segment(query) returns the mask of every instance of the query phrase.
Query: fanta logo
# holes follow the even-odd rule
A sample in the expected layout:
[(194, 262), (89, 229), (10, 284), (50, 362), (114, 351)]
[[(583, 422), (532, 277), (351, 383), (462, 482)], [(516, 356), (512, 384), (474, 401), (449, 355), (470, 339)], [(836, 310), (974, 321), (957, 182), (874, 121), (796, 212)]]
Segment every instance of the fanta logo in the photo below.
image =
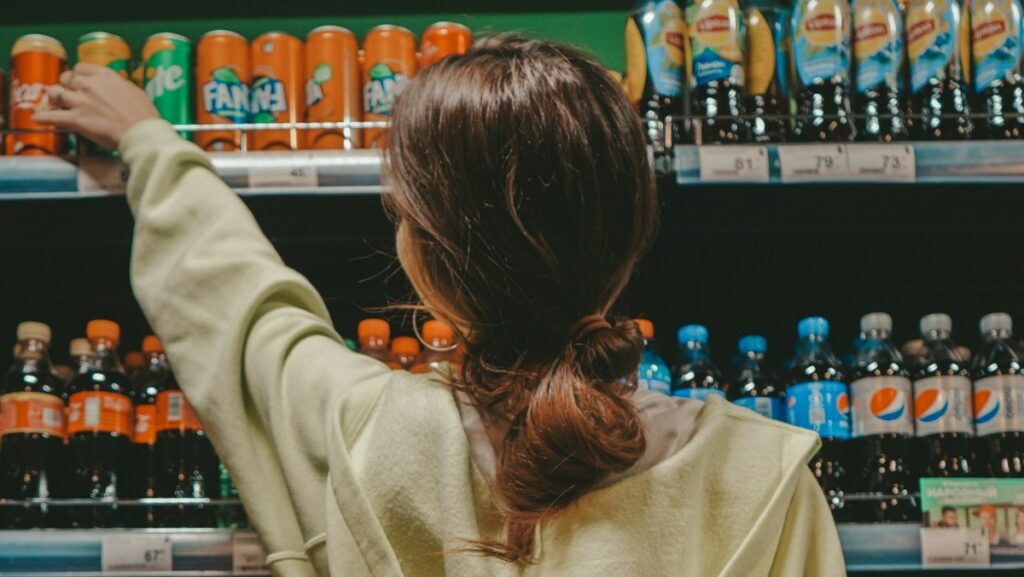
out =
[(933, 32), (936, 28), (934, 20), (925, 20), (913, 24), (907, 31), (908, 42), (913, 42), (919, 38)]
[(861, 41), (870, 39), (888, 34), (888, 27), (882, 23), (870, 23), (857, 27), (855, 31), (855, 39)]
[(250, 101), (249, 89), (230, 68), (224, 67), (213, 71), (211, 80), (202, 86), (203, 108), (208, 113), (240, 123), (248, 120)]
[(268, 123), (273, 122), (278, 114), (288, 110), (288, 104), (284, 84), (280, 80), (269, 77), (259, 77), (254, 81), (251, 93), (250, 109), (253, 116), (253, 121), (259, 123)]
[(386, 63), (379, 63), (372, 67), (369, 74), (370, 79), (364, 88), (364, 105), (366, 113), (384, 115), (390, 115), (396, 99), (408, 83), (408, 76), (394, 73)]
[(849, 415), (850, 410), (850, 406), (849, 397), (847, 393), (843, 392), (838, 395), (836, 399), (836, 408), (841, 415), (845, 416)]
[(917, 420), (924, 423), (930, 423), (940, 420), (947, 412), (949, 408), (949, 403), (942, 391), (936, 388), (928, 388), (919, 392), (915, 398), (915, 411)]
[(147, 66), (145, 90), (151, 99), (155, 99), (161, 97), (166, 93), (175, 91), (183, 87), (186, 79), (181, 66), (177, 65), (148, 67)]
[(665, 33), (665, 42), (669, 45), (679, 49), (684, 49), (684, 36), (680, 32), (674, 31)]
[(805, 29), (808, 31), (824, 31), (837, 29), (837, 18), (832, 14), (821, 14), (809, 19), (805, 21)]
[(979, 42), (993, 36), (999, 35), (1004, 33), (1006, 29), (1005, 21), (999, 20), (994, 21), (988, 21), (973, 28), (973, 42)]
[(886, 421), (895, 421), (903, 417), (906, 412), (906, 403), (904, 395), (897, 389), (887, 386), (882, 386), (871, 395), (869, 408), (872, 415), (877, 418)]
[(984, 424), (990, 421), (997, 416), (1000, 411), (1001, 406), (1000, 397), (991, 390), (984, 389), (975, 392), (974, 397), (974, 406), (975, 420), (976, 424)]
[(51, 85), (36, 83), (22, 83), (16, 78), (11, 81), (11, 103), (12, 109), (30, 109), (43, 110), (49, 108), (49, 92)]
[(714, 15), (698, 20), (697, 25), (697, 32), (711, 32), (726, 31), (731, 28), (729, 18), (723, 15)]
[(333, 72), (331, 68), (328, 64), (322, 63), (315, 68), (312, 76), (307, 80), (306, 87), (306, 101), (307, 107), (311, 107), (321, 102), (324, 97), (324, 91), (322, 86), (330, 80), (333, 76)]

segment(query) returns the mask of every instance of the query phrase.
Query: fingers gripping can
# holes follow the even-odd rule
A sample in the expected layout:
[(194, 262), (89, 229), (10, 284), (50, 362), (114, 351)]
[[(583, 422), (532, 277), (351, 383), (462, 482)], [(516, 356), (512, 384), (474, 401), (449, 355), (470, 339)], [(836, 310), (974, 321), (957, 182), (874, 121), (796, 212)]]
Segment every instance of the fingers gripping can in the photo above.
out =
[[(252, 69), (253, 73), (250, 110), (253, 123), (271, 123), (302, 122), (305, 118), (305, 101), (303, 93), (305, 65), (304, 47), (301, 41), (290, 35), (280, 32), (268, 32), (255, 39), (251, 45)], [(251, 136), (252, 150), (297, 150), (305, 147), (305, 134), (297, 129), (254, 131)]]
[[(55, 108), (57, 103), (50, 100), (49, 95), (51, 88), (59, 83), (59, 76), (66, 68), (66, 50), (58, 41), (50, 37), (36, 34), (29, 34), (18, 39), (12, 49), (12, 63), (10, 83), (10, 126), (11, 130), (48, 131), (51, 127), (37, 123), (32, 119), (36, 111)], [(65, 153), (66, 141), (65, 135), (50, 131), (11, 134), (7, 141), (7, 155), (57, 155)]]
[[(173, 124), (192, 124), (193, 120), (191, 75), (192, 49), (191, 42), (183, 36), (172, 33), (159, 33), (149, 37), (143, 47), (142, 59), (144, 64), (143, 80), (145, 90), (163, 118)], [(191, 135), (183, 132), (182, 137), (190, 139)]]
[[(306, 41), (306, 117), (309, 122), (327, 122), (360, 121), (362, 117), (361, 90), (361, 77), (358, 59), (358, 43), (353, 33), (345, 28), (334, 26), (322, 26), (310, 32)], [(362, 140), (360, 129), (347, 128), (311, 131), (307, 133), (307, 146), (312, 149), (352, 149), (361, 147)]]
[[(371, 29), (364, 40), (363, 51), (363, 93), (364, 121), (383, 121), (389, 119), (396, 99), (416, 73), (418, 68), (415, 37), (408, 29), (390, 25), (381, 25)], [(384, 132), (380, 129), (368, 129), (364, 136), (364, 145), (369, 148), (384, 148), (385, 142), (381, 137)]]
[(107, 67), (117, 72), (124, 78), (128, 78), (130, 73), (131, 59), (131, 50), (127, 43), (119, 36), (106, 32), (98, 31), (86, 34), (79, 38), (77, 49), (78, 62), (82, 62)]
[[(246, 123), (249, 119), (251, 70), (249, 44), (240, 34), (224, 30), (215, 30), (205, 34), (198, 42), (196, 64), (196, 119), (198, 124), (213, 124)], [(195, 141), (200, 147), (209, 151), (235, 151), (241, 149), (242, 131), (212, 131), (195, 133)]]
[(421, 67), (424, 68), (450, 55), (457, 54), (464, 54), (472, 44), (472, 34), (468, 27), (458, 23), (448, 22), (439, 22), (432, 25), (424, 31), (421, 41)]

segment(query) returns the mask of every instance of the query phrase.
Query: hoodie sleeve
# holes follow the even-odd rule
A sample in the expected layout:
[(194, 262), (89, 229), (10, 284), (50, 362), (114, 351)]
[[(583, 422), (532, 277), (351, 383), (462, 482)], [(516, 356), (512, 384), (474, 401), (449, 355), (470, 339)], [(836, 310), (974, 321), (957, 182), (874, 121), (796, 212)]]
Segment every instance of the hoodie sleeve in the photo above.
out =
[(788, 508), (776, 553), (769, 575), (773, 577), (792, 577), (796, 576), (819, 577), (843, 576), (847, 574), (837, 530), (826, 500), (810, 469), (806, 467), (798, 476), (796, 488)]
[(241, 200), (215, 174), (207, 156), (196, 146), (183, 140), (162, 120), (147, 120), (134, 125), (121, 140), (119, 151), (129, 169), (128, 200), (136, 220), (132, 260), (132, 284), (137, 298), (152, 327), (163, 340), (177, 377), (224, 461), (269, 552), (268, 561), (276, 575), (311, 577), (315, 574), (304, 547), (325, 531), (324, 505), (327, 482), (326, 432), (328, 420), (340, 420), (352, 439), (381, 394), (390, 374), (385, 365), (349, 351), (333, 328), (324, 301), (305, 278), (284, 264)]

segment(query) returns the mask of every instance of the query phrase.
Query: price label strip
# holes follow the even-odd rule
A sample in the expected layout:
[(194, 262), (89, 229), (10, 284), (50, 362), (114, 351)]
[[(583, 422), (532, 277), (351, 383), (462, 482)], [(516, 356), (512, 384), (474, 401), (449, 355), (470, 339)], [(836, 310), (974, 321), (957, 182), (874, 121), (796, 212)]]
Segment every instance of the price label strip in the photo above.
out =
[(232, 547), (233, 574), (266, 574), (270, 572), (266, 564), (267, 553), (257, 535), (249, 533), (234, 533)]
[(253, 166), (249, 171), (249, 187), (254, 188), (304, 188), (317, 187), (319, 183), (318, 172), (315, 165), (295, 165), (291, 164), (279, 165), (272, 163), (260, 166)]
[(699, 159), (700, 177), (702, 181), (713, 182), (769, 182), (769, 169), (768, 152), (765, 146), (700, 146), (699, 151)]
[(172, 544), (169, 536), (163, 535), (127, 535), (105, 536), (102, 541), (101, 560), (102, 572), (129, 572), (134, 573), (157, 572), (172, 572)]
[(990, 546), (989, 541), (980, 527), (973, 528), (921, 528), (921, 547), (922, 563), (923, 567), (982, 567), (990, 565)]
[(855, 144), (847, 147), (851, 179), (865, 181), (911, 182), (916, 181), (916, 159), (913, 146), (908, 144)]
[(847, 151), (847, 146), (843, 144), (810, 144), (808, 145), (779, 145), (778, 151), (781, 168), (781, 177), (783, 182), (800, 182), (837, 181), (849, 179), (850, 173)]

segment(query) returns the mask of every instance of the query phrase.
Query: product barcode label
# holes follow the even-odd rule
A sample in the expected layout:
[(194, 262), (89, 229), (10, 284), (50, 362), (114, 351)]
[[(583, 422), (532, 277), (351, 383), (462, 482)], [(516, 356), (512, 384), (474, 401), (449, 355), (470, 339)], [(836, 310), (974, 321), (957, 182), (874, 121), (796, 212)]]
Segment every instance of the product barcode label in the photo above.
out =
[(911, 182), (916, 180), (916, 160), (913, 146), (908, 144), (856, 144), (847, 146), (850, 171), (850, 177), (857, 180), (878, 181), (891, 181)]
[(908, 379), (901, 377), (886, 377), (880, 376), (860, 379), (851, 383), (853, 436), (859, 437), (890, 433), (914, 435), (912, 384)]
[(101, 562), (103, 573), (130, 572), (172, 572), (172, 545), (170, 537), (158, 535), (126, 535), (107, 536), (102, 539)]
[(968, 378), (961, 376), (938, 376), (921, 379), (914, 383), (914, 404), (917, 435), (921, 436), (942, 433), (963, 433), (969, 435), (973, 434), (972, 385)]
[(767, 148), (762, 146), (701, 146), (699, 150), (699, 161), (700, 177), (702, 181), (720, 181), (769, 182), (769, 165)]
[(47, 407), (42, 409), (42, 422), (47, 427), (61, 427), (64, 425), (63, 412), (64, 411)]
[(980, 527), (957, 527), (929, 528), (921, 528), (921, 547), (922, 565), (926, 567), (980, 567), (989, 566), (991, 562), (990, 549), (990, 543), (984, 529)]
[(168, 411), (167, 420), (173, 422), (182, 420), (183, 398), (182, 393), (169, 393), (168, 398)]
[(102, 408), (101, 398), (95, 397), (85, 399), (84, 404), (84, 424), (88, 427), (97, 427), (101, 424)]
[(979, 379), (974, 384), (974, 393), (973, 404), (975, 424), (978, 436), (1010, 432), (1024, 432), (1024, 375), (1001, 375)]
[(847, 384), (836, 381), (810, 381), (789, 386), (786, 392), (787, 420), (790, 424), (815, 431), (821, 436), (827, 438), (846, 439), (850, 438), (850, 405)]
[(847, 179), (850, 173), (845, 144), (812, 144), (810, 145), (782, 145), (777, 148), (780, 162), (782, 182), (826, 181)]

